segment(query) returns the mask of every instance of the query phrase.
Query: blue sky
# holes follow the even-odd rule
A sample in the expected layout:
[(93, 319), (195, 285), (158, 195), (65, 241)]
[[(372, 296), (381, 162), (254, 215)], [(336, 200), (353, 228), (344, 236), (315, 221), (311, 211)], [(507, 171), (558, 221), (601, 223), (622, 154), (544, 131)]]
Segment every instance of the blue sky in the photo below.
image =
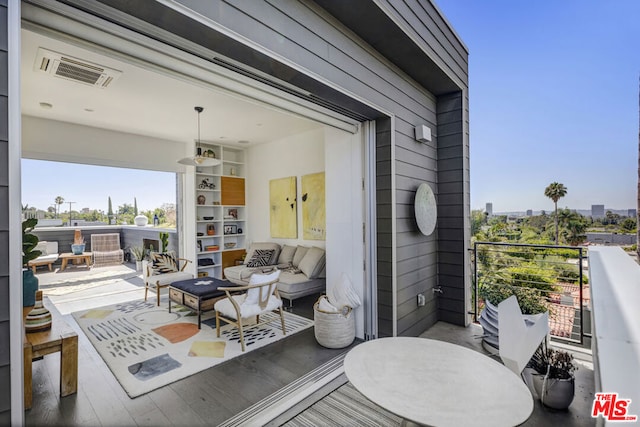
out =
[[(133, 205), (135, 197), (139, 211), (151, 210), (165, 203), (176, 203), (176, 173), (171, 173), (117, 168), (35, 160), (22, 159), (22, 203), (44, 210), (55, 203), (55, 198), (60, 195), (68, 202), (76, 202), (71, 205), (74, 211), (79, 211), (86, 207), (108, 212), (108, 197), (111, 197), (114, 212), (125, 203)], [(60, 212), (68, 212), (70, 204), (66, 203), (60, 206)]]
[(493, 212), (533, 209), (553, 210), (553, 202), (544, 196), (544, 188), (553, 181), (562, 182), (568, 189), (568, 195), (559, 201), (559, 207), (588, 208), (593, 204), (604, 204), (606, 208), (619, 209), (635, 208), (638, 165), (638, 84), (640, 69), (640, 0), (541, 0), (537, 1), (489, 0), (434, 0), (469, 49), (471, 201), (472, 209), (483, 209), (486, 202), (493, 202)]

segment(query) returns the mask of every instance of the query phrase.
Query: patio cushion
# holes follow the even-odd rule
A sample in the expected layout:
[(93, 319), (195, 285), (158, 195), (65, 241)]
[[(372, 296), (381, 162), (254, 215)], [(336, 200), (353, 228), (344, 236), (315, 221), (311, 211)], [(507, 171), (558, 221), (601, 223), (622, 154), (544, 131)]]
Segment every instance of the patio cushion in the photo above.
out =
[(148, 277), (149, 282), (162, 286), (171, 284), (171, 283), (184, 280), (192, 279), (193, 275), (189, 273), (185, 272), (178, 271), (178, 272), (159, 274), (152, 275)]

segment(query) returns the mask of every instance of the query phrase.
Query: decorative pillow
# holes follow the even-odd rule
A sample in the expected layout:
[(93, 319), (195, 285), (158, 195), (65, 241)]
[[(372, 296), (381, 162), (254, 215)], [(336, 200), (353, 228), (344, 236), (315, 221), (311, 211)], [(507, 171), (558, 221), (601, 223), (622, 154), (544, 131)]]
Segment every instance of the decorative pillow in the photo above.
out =
[(156, 274), (162, 274), (175, 272), (179, 271), (175, 254), (172, 250), (171, 252), (162, 253), (158, 252), (151, 252), (150, 256), (152, 263), (151, 267), (155, 275)]
[(306, 253), (300, 262), (299, 261), (298, 268), (310, 279), (316, 279), (323, 269), (325, 265), (326, 259), (326, 255), (324, 250), (320, 248), (316, 247), (312, 247), (306, 251)]
[(327, 293), (330, 301), (337, 307), (341, 308), (345, 306), (348, 306), (352, 308), (356, 308), (360, 306), (361, 302), (360, 298), (356, 292), (351, 281), (346, 273), (342, 272), (339, 281), (329, 288)]
[(292, 261), (292, 265), (296, 267), (298, 267), (301, 260), (302, 260), (309, 248), (302, 246), (297, 246), (295, 254)]
[(277, 263), (278, 264), (291, 264), (293, 263), (293, 259), (296, 251), (296, 247), (292, 246), (284, 245), (281, 250)]
[(269, 265), (272, 255), (273, 257), (274, 250), (270, 249), (268, 250), (260, 249), (256, 249), (253, 254), (251, 258), (246, 265), (248, 267), (264, 267)]
[[(280, 270), (276, 270), (269, 274), (253, 274), (250, 279), (249, 284), (250, 286), (255, 285), (265, 284), (278, 279), (280, 274)], [(246, 297), (244, 301), (243, 300), (243, 305), (249, 304), (252, 305), (257, 305), (259, 301), (260, 293), (261, 289), (264, 296), (264, 292), (269, 290), (268, 287), (263, 287), (263, 288), (257, 288), (249, 289)]]
[(47, 242), (45, 241), (39, 241), (39, 243), (35, 246), (34, 250), (37, 250), (41, 252), (40, 256), (43, 256), (48, 255), (47, 250)]

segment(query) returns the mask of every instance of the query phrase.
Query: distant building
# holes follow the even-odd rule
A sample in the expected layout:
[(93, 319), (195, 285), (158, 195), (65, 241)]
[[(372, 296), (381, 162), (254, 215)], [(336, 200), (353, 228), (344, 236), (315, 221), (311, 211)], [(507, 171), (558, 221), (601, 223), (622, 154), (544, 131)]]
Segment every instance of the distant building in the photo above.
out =
[(529, 208), (526, 212), (526, 216), (531, 217), (529, 216), (533, 216), (533, 211), (530, 209)]
[(628, 211), (627, 216), (631, 218), (636, 218), (637, 214), (637, 210), (635, 209), (628, 209)]
[(490, 203), (486, 203), (486, 206), (485, 211), (488, 216), (492, 216), (493, 214), (493, 208), (492, 203), (488, 202)]
[(605, 216), (605, 206), (603, 205), (592, 205), (591, 208), (591, 217), (595, 219), (600, 218), (604, 218)]

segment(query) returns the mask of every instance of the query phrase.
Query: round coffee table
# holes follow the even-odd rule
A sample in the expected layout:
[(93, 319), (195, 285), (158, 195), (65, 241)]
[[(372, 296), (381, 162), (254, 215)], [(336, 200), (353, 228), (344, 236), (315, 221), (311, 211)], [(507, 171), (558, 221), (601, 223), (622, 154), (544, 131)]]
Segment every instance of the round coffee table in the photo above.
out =
[(393, 337), (368, 341), (350, 350), (344, 361), (345, 374), (354, 387), (371, 401), (408, 421), (424, 425), (447, 426), (473, 425), (478, 426), (518, 425), (529, 419), (534, 405), (531, 393), (520, 377), (501, 364), (487, 356), (461, 346), (432, 339), (404, 337)]

